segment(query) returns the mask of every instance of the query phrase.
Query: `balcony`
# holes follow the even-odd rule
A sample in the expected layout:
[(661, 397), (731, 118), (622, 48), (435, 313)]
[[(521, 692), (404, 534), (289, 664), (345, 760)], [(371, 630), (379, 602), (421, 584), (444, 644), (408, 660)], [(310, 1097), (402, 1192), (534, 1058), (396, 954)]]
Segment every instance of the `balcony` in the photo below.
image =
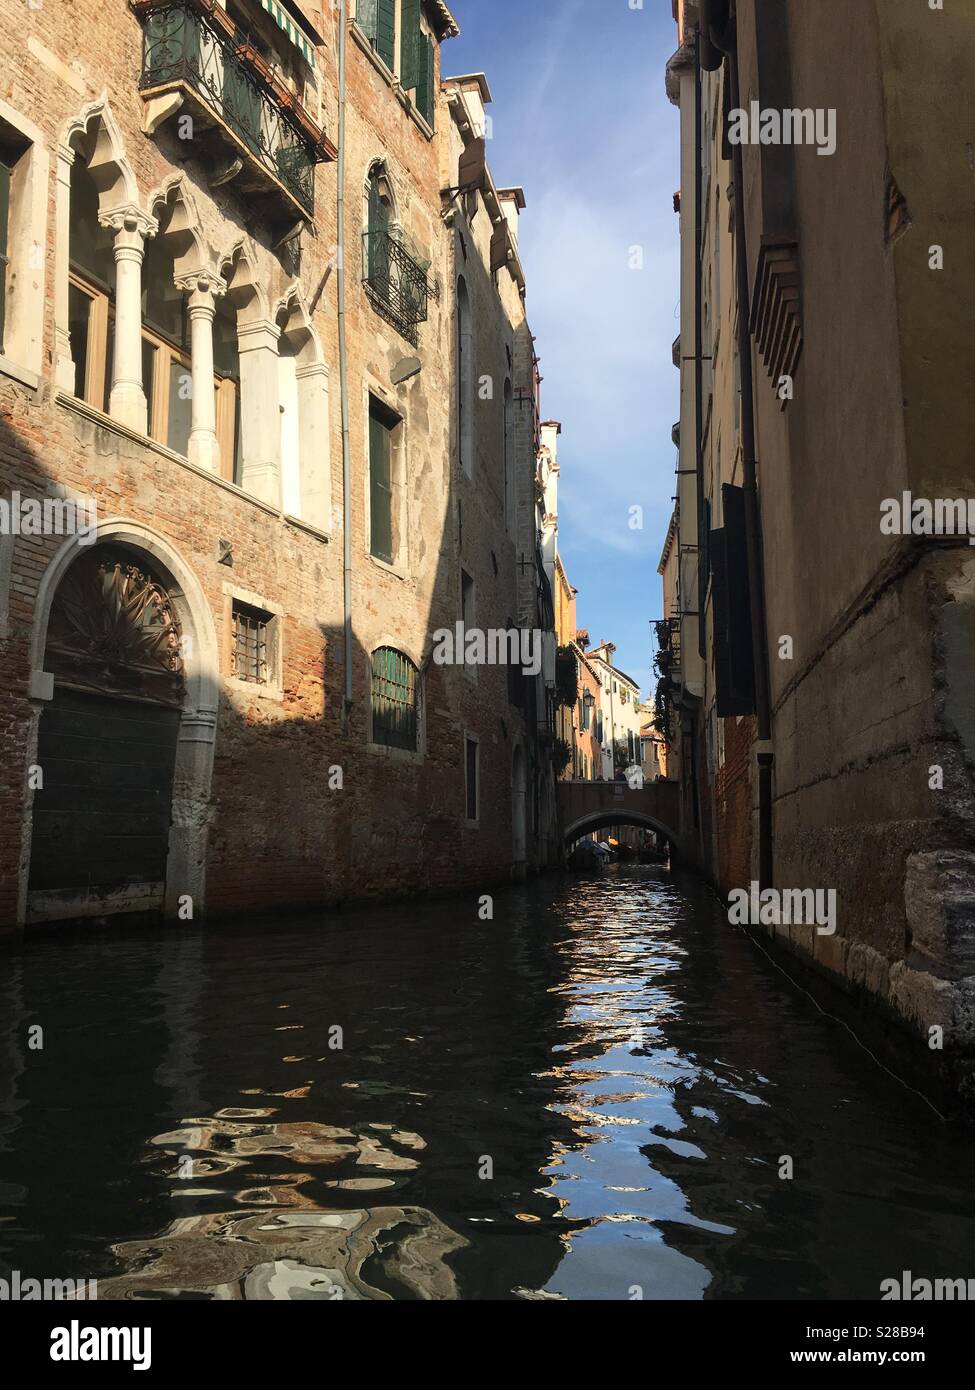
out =
[(143, 58), (139, 89), (147, 108), (145, 128), (150, 133), (178, 111), (193, 115), (194, 137), (201, 160), (218, 171), (213, 183), (233, 182), (239, 191), (266, 204), (270, 217), (314, 216), (314, 165), (337, 157), (334, 147), (285, 85), (279, 83), (251, 41), (228, 18), (215, 0), (183, 0), (180, 4), (158, 0), (133, 0), (132, 7), (143, 26)]
[(418, 325), (427, 320), (429, 291), (426, 270), (413, 259), (402, 242), (384, 228), (363, 233), (363, 282), (370, 299), (380, 314), (412, 344), (416, 346)]

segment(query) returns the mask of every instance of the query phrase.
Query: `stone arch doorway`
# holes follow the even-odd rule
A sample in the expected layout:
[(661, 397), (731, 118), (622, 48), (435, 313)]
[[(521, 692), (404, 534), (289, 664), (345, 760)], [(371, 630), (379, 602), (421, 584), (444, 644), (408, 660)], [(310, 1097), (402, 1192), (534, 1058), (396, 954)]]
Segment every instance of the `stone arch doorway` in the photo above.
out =
[(527, 780), (525, 754), (522, 748), (518, 745), (514, 750), (512, 766), (512, 855), (515, 875), (521, 877), (525, 872), (527, 853)]
[(90, 547), (70, 543), (52, 565), (39, 592), (34, 685), (45, 698), (38, 723), (25, 922), (131, 918), (140, 922), (176, 916), (181, 900), (192, 899), (194, 917), (203, 912), (205, 837), (216, 705), (212, 622), (200, 623), (201, 594), (159, 559), (167, 548), (159, 542), (156, 555), (136, 543), (141, 528), (116, 525)]

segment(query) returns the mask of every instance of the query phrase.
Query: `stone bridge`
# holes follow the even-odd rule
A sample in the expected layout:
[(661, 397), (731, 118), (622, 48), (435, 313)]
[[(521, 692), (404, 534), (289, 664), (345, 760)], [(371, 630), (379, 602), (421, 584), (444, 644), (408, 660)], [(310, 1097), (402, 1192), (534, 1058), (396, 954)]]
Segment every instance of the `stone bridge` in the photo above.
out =
[(566, 848), (582, 836), (600, 828), (617, 824), (632, 824), (656, 831), (667, 839), (677, 851), (682, 847), (679, 831), (679, 784), (675, 781), (660, 780), (646, 783), (641, 789), (632, 788), (625, 782), (569, 780), (557, 783), (563, 837)]

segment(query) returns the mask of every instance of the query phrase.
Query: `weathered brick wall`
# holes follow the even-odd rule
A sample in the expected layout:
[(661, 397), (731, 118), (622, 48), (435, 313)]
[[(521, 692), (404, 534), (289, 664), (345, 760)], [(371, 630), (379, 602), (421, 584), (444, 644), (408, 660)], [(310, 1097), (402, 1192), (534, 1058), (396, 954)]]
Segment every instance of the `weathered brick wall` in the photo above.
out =
[[(283, 692), (280, 701), (222, 683), (214, 756), (206, 868), (206, 909), (220, 912), (485, 885), (509, 874), (511, 863), (511, 742), (525, 733), (521, 716), (507, 705), (505, 671), (488, 668), (470, 683), (461, 670), (426, 665), (424, 672), (425, 753), (413, 760), (369, 747), (369, 653), (380, 643), (400, 647), (421, 667), (429, 656), (433, 629), (459, 617), (459, 498), (453, 455), (452, 239), (440, 222), (439, 148), (412, 119), (386, 77), (351, 38), (349, 44), (347, 257), (353, 572), (353, 704), (343, 721), (342, 490), (335, 257), (335, 165), (317, 167), (315, 237), (304, 236), (300, 283), (330, 368), (332, 534), (329, 538), (54, 394), (54, 185), (57, 141), (67, 122), (106, 90), (143, 199), (168, 176), (183, 171), (212, 246), (223, 252), (244, 236), (272, 302), (292, 280), (234, 186), (209, 189), (204, 168), (165, 126), (151, 139), (140, 132), (140, 26), (126, 6), (66, 1), (34, 10), (3, 0), (3, 100), (42, 127), (52, 159), (46, 247), (45, 380), (37, 392), (0, 377), (0, 491), (39, 495), (53, 482), (96, 498), (100, 517), (122, 516), (144, 526), (174, 547), (205, 592), (222, 654), (227, 649), (227, 584), (265, 597), (282, 609)], [(31, 801), (25, 778), (40, 704), (28, 698), (34, 601), (42, 573), (62, 538), (17, 539), (13, 550), (7, 638), (0, 637), (3, 695), (0, 723), (0, 924), (13, 923), (27, 859)], [(420, 330), (421, 373), (397, 388), (389, 384), (392, 366), (415, 349), (374, 311), (361, 287), (362, 196), (369, 165), (381, 157), (392, 179), (400, 221), (431, 260), (430, 316)], [(381, 566), (367, 552), (366, 388), (380, 390), (406, 420), (406, 560), (398, 569)], [(514, 548), (498, 527), (497, 494), (500, 436), (486, 430), (478, 483), (468, 500), (467, 559), (476, 571), (483, 624), (504, 626), (515, 598)], [(463, 730), (481, 740), (481, 825), (464, 829)], [(329, 11), (318, 70), (326, 132), (336, 137), (334, 23)], [(233, 567), (218, 564), (218, 542), (232, 542)], [(329, 768), (342, 767), (343, 790), (329, 790)], [(449, 117), (438, 105), (438, 138)]]

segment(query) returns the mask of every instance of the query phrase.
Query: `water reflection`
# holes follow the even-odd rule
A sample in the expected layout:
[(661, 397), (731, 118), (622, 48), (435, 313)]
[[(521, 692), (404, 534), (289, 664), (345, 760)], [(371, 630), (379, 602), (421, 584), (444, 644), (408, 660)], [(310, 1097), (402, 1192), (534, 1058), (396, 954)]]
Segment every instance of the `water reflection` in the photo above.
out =
[[(375, 909), (322, 923), (307, 920), (145, 934), (59, 933), (0, 959), (0, 987), (10, 1027), (0, 1057), (0, 1267), (40, 1277), (97, 1276), (101, 1298), (330, 1299), (825, 1297), (877, 1298), (880, 1280), (902, 1270), (965, 1277), (974, 1273), (975, 1226), (968, 1206), (969, 1147), (763, 965), (748, 942), (726, 925), (706, 891), (655, 869), (622, 866), (598, 879), (550, 879), (496, 896), (494, 922), (479, 921), (476, 899)], [(26, 1049), (29, 1024), (44, 1026), (44, 1050)], [(792, 1158), (794, 1178), (780, 1178), (783, 1156)]]

